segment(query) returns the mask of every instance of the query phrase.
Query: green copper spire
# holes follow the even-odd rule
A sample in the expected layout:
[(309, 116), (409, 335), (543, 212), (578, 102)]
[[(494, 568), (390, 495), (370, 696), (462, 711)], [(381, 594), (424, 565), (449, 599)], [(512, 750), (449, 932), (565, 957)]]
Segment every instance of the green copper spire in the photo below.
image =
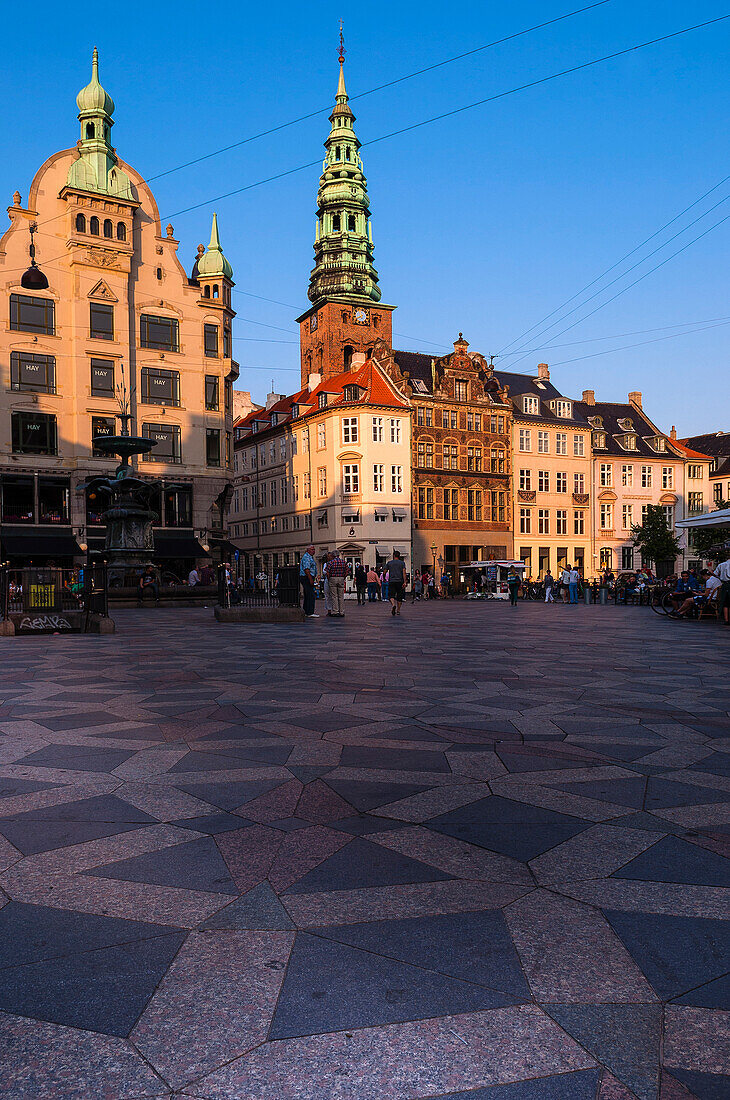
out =
[(367, 184), (359, 154), (360, 145), (353, 128), (355, 117), (349, 105), (344, 76), (344, 50), (341, 44), (339, 78), (334, 109), (330, 116), (331, 130), (325, 143), (326, 153), (319, 185), (316, 236), (314, 247), (315, 265), (311, 273), (308, 295), (311, 302), (316, 304), (328, 299), (342, 299), (376, 303), (381, 297), (377, 272), (373, 264), (373, 249)]
[(217, 215), (214, 212), (210, 241), (207, 249), (198, 262), (198, 276), (213, 277), (221, 277), (232, 281), (233, 275), (232, 267), (222, 251), (219, 238)]
[(77, 145), (79, 157), (70, 167), (67, 180), (68, 186), (81, 190), (113, 195), (126, 198), (132, 198), (130, 181), (125, 173), (118, 168), (116, 155), (111, 143), (111, 128), (113, 124), (114, 101), (102, 86), (99, 80), (98, 50), (94, 48), (92, 58), (92, 78), (88, 85), (81, 90), (77, 96), (78, 116), (81, 126), (80, 140)]

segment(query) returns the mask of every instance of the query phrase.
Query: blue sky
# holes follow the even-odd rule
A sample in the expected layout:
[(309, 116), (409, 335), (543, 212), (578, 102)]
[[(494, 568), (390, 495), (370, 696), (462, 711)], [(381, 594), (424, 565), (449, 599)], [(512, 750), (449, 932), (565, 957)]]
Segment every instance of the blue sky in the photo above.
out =
[[(485, 355), (524, 346), (526, 357), (504, 354), (496, 365), (527, 371), (547, 360), (555, 384), (573, 396), (591, 387), (599, 399), (622, 400), (629, 390), (643, 390), (645, 410), (663, 427), (685, 434), (729, 428), (727, 391), (730, 308), (727, 274), (730, 220), (571, 330), (558, 333), (730, 212), (730, 200), (555, 328), (518, 337), (729, 173), (726, 137), (730, 87), (726, 78), (730, 20), (370, 146), (372, 138), (615, 50), (724, 14), (730, 6), (709, 0), (613, 0), (602, 7), (353, 102), (371, 200), (377, 261), (384, 301), (395, 304), (395, 346), (442, 355), (461, 331)], [(344, 16), (350, 96), (583, 5), (577, 0), (515, 3), (372, 3), (366, 7), (323, 1), (316, 5), (281, 1), (274, 9), (222, 2), (210, 8), (182, 3), (149, 4), (143, 15), (98, 5), (75, 14), (50, 2), (36, 4), (31, 26), (21, 5), (5, 11), (6, 49), (0, 82), (5, 109), (0, 120), (0, 177), (8, 205), (16, 187), (26, 197), (34, 171), (53, 150), (73, 145), (77, 136), (75, 94), (88, 78), (91, 48), (100, 49), (102, 81), (117, 103), (114, 137), (120, 155), (148, 177), (319, 108), (318, 116), (152, 182), (164, 222), (178, 211), (320, 157), (336, 83), (338, 18)], [(319, 167), (312, 168), (172, 218), (186, 266), (208, 235), (212, 210), (218, 211), (222, 240), (236, 277), (236, 346), (242, 385), (260, 399), (270, 389), (293, 390), (298, 379), (297, 312), (306, 309)], [(629, 266), (730, 193), (730, 181), (624, 265)], [(705, 329), (665, 340), (687, 322), (705, 322)], [(641, 343), (607, 355), (595, 352)]]

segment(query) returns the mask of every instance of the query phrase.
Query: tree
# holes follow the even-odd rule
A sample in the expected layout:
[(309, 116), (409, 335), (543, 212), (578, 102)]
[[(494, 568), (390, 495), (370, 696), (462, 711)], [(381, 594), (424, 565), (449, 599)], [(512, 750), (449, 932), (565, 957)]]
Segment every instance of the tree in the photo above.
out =
[(659, 562), (666, 561), (673, 561), (682, 553), (677, 539), (668, 527), (663, 507), (659, 505), (648, 505), (643, 524), (632, 526), (633, 543), (640, 551), (643, 563), (653, 562), (655, 569)]
[[(725, 527), (696, 527), (688, 529), (688, 537), (689, 543), (699, 559), (709, 559), (715, 556), (713, 548), (717, 548), (719, 544), (730, 542), (730, 526)], [(715, 510), (720, 510), (730, 507), (727, 501), (718, 498), (715, 502)]]

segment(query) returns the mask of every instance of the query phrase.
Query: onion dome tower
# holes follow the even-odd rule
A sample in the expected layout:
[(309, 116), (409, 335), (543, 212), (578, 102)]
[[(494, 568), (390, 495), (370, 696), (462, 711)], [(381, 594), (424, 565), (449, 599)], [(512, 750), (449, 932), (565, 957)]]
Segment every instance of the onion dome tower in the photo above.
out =
[(113, 100), (99, 82), (98, 50), (94, 48), (92, 58), (92, 79), (77, 95), (78, 116), (81, 128), (80, 139), (77, 144), (78, 158), (70, 167), (66, 185), (74, 189), (112, 195), (127, 199), (132, 198), (131, 186), (128, 176), (119, 168), (115, 151), (111, 143), (111, 129), (114, 124), (113, 115), (115, 107)]

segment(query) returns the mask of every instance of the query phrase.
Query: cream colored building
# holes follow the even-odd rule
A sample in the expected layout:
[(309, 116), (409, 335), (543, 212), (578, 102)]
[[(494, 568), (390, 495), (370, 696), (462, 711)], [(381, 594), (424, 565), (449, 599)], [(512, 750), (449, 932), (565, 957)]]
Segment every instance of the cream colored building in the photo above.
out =
[(272, 579), (280, 566), (298, 563), (300, 555), (311, 541), (319, 561), (328, 550), (338, 550), (352, 564), (383, 565), (397, 547), (411, 570), (411, 526), (410, 407), (393, 383), (371, 360), (364, 364), (364, 354), (355, 354), (350, 371), (322, 382), (318, 374), (311, 375), (307, 386), (292, 396), (270, 395), (265, 409), (256, 410), (236, 425), (234, 493), (230, 516), (230, 540), (239, 550), (239, 572), (246, 577), (264, 572)]
[(567, 564), (576, 565), (586, 577), (593, 576), (591, 551), (592, 539), (590, 424), (571, 399), (564, 397), (551, 382), (548, 365), (541, 363), (535, 376), (495, 370), (495, 377), (508, 391), (513, 408), (512, 423), (512, 502), (514, 557), (525, 564), (525, 577), (543, 578), (549, 567), (554, 576)]
[(93, 437), (116, 432), (117, 389), (127, 387), (133, 415), (132, 431), (158, 441), (149, 458), (138, 463), (139, 474), (166, 481), (159, 502), (160, 522), (155, 536), (157, 561), (182, 570), (222, 535), (231, 452), (233, 413), (232, 385), (239, 372), (231, 352), (232, 270), (221, 250), (215, 216), (209, 249), (201, 247), (190, 277), (180, 263), (172, 225), (163, 230), (154, 196), (140, 174), (119, 158), (112, 144), (114, 102), (99, 82), (97, 54), (94, 50), (92, 80), (77, 96), (80, 133), (77, 145), (51, 155), (34, 176), (25, 205), (17, 191), (8, 212), (11, 225), (0, 241), (0, 289), (3, 321), (0, 325), (0, 463), (2, 556), (18, 564), (30, 560), (70, 564), (85, 546), (103, 547), (104, 531), (93, 503), (76, 490), (88, 476), (113, 471), (116, 460), (95, 455)]

